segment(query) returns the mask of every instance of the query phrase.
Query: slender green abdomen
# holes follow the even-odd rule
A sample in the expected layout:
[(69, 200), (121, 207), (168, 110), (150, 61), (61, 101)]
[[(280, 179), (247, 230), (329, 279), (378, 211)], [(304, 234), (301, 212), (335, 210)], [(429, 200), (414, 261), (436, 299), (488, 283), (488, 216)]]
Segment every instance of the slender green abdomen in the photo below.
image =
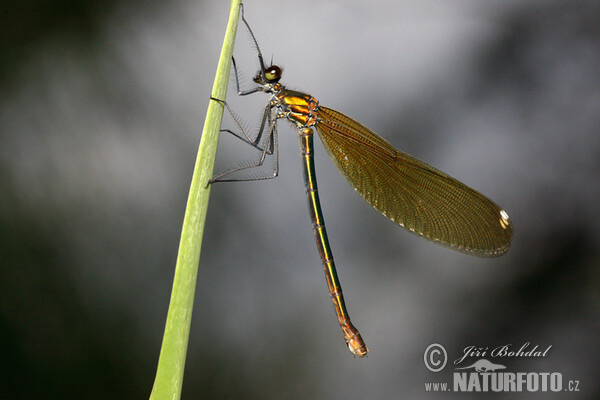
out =
[(340, 282), (337, 273), (331, 249), (328, 240), (324, 221), (320, 205), (314, 164), (313, 143), (313, 132), (311, 128), (300, 128), (299, 135), (303, 160), (303, 167), (309, 211), (313, 227), (317, 245), (324, 269), (329, 291), (331, 295), (338, 321), (344, 333), (345, 340), (351, 352), (355, 355), (362, 357), (366, 355), (368, 350), (359, 332), (352, 324), (346, 308)]

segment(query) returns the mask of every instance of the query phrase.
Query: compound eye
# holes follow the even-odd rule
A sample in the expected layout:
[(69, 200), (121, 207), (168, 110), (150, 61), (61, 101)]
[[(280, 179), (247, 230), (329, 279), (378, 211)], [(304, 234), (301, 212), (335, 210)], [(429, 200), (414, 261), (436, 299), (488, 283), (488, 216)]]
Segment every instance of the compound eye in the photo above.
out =
[(266, 81), (270, 82), (274, 82), (278, 81), (281, 77), (282, 72), (281, 68), (275, 65), (271, 65), (273, 66), (268, 67), (265, 72), (265, 77)]

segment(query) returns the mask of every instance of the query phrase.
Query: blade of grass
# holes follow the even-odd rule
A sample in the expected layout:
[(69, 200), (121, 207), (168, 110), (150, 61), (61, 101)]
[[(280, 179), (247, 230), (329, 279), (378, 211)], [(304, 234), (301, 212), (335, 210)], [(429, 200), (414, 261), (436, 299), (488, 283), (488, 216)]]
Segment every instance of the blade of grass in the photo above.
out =
[[(223, 110), (223, 105), (210, 100), (189, 193), (182, 230), (171, 297), (155, 380), (150, 399), (179, 399), (181, 394), (192, 312), (202, 239), (210, 191), (210, 186), (206, 188), (208, 180), (212, 177)], [(232, 0), (228, 25), (213, 87), (212, 96), (219, 99), (225, 99), (239, 15), (241, 0)]]

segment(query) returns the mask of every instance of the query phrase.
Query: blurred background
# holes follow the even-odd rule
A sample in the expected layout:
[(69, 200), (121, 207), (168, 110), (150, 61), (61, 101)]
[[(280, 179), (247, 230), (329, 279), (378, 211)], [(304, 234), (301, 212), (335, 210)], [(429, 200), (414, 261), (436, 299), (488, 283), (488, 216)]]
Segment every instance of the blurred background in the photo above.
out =
[[(600, 214), (597, 210), (600, 198), (600, 4), (595, 1), (472, 1), (246, 1), (246, 14), (266, 58), (284, 66), (283, 83), (357, 119), (395, 145), (481, 191), (507, 210), (516, 229), (511, 250), (499, 259), (481, 259), (455, 253), (407, 233), (369, 207), (340, 176), (317, 139), (317, 162), (322, 204), (349, 311), (371, 351), (367, 359), (354, 359), (345, 347), (328, 294), (307, 211), (296, 132), (286, 121), (280, 121), (280, 178), (266, 182), (220, 183), (213, 187), (202, 253), (182, 398), (338, 399), (463, 398), (463, 394), (426, 393), (425, 382), (452, 382), (453, 364), (466, 347), (531, 346), (552, 347), (547, 357), (489, 359), (514, 372), (561, 372), (564, 380), (579, 380), (580, 393), (522, 393), (519, 398), (595, 399), (600, 396), (597, 368), (600, 355)], [(0, 16), (0, 225), (0, 398), (130, 399), (148, 398), (152, 387), (169, 300), (183, 212), (228, 14), (228, 1), (2, 1)], [(260, 94), (236, 99), (232, 79), (228, 96), (249, 128), (257, 127), (267, 97)], [(236, 51), (244, 84), (250, 85), (258, 66), (248, 34), (240, 23)], [(220, 141), (217, 170), (224, 170), (257, 155), (226, 135)], [(431, 342), (445, 345), (450, 363), (440, 374), (426, 370), (422, 355)], [(478, 393), (470, 398), (513, 398), (510, 393)]]

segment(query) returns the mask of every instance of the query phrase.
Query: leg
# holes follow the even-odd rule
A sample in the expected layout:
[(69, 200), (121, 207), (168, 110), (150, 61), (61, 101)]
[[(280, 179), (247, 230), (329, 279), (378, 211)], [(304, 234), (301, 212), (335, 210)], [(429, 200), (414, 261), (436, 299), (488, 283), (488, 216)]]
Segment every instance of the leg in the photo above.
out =
[[(264, 131), (266, 122), (270, 115), (272, 107), (268, 103), (265, 107), (257, 136), (253, 141), (248, 133), (247, 133), (237, 115), (235, 114), (226, 101), (215, 98), (211, 96), (211, 100), (214, 100), (224, 105), (238, 127), (242, 132), (244, 136), (243, 137), (239, 134), (229, 129), (221, 129), (221, 132), (226, 132), (231, 134), (244, 142), (249, 144), (253, 147), (258, 149), (260, 151), (264, 150), (259, 146), (262, 135)], [(273, 149), (271, 146), (268, 151), (269, 155), (273, 154)]]
[[(243, 4), (241, 4), (241, 17), (249, 32), (256, 47), (257, 53), (262, 74), (263, 78), (265, 75), (265, 67), (263, 57), (259, 46), (255, 36), (248, 23), (245, 18)], [(235, 66), (235, 60), (234, 62), (234, 68)], [(238, 87), (238, 93), (239, 91), (239, 85)]]
[[(278, 139), (277, 118), (273, 113), (273, 108), (269, 102), (265, 107), (259, 130), (255, 139), (253, 140), (243, 127), (240, 121), (225, 101), (215, 98), (211, 96), (211, 99), (221, 103), (225, 106), (239, 128), (242, 132), (243, 136), (228, 129), (221, 130), (231, 134), (261, 151), (261, 157), (257, 162), (250, 165), (234, 168), (214, 176), (208, 183), (231, 181), (246, 181), (271, 179), (278, 176), (279, 168)], [(275, 166), (273, 174), (256, 177), (250, 177), (235, 179), (222, 179), (231, 174), (247, 169), (257, 168), (263, 165), (267, 155), (273, 155), (275, 152), (276, 160)], [(244, 96), (263, 91), (263, 87), (259, 86), (244, 91), (240, 87), (237, 65), (234, 57), (232, 57), (232, 63), (235, 75), (237, 92), (239, 96)], [(251, 36), (256, 48), (261, 69), (263, 76), (265, 75), (265, 70), (264, 61), (256, 38), (244, 16), (244, 9), (242, 3), (241, 8), (241, 17)], [(260, 144), (265, 128), (267, 128), (267, 137), (264, 145), (261, 149)]]
[[(261, 124), (261, 128), (255, 141), (251, 141), (247, 135), (248, 140), (240, 136), (229, 130), (225, 130), (231, 133), (245, 142), (250, 144), (261, 151), (261, 156), (258, 161), (249, 165), (234, 168), (214, 176), (207, 184), (218, 182), (226, 182), (247, 181), (271, 179), (278, 176), (279, 168), (278, 137), (277, 119), (271, 114), (271, 107), (265, 108), (265, 115)], [(233, 179), (223, 179), (224, 177), (237, 172), (248, 169), (257, 168), (263, 165), (267, 155), (273, 155), (274, 153), (276, 157), (275, 167), (272, 174), (255, 177), (242, 177)], [(258, 145), (264, 131), (266, 121), (268, 121), (267, 132), (265, 143), (262, 149)]]

